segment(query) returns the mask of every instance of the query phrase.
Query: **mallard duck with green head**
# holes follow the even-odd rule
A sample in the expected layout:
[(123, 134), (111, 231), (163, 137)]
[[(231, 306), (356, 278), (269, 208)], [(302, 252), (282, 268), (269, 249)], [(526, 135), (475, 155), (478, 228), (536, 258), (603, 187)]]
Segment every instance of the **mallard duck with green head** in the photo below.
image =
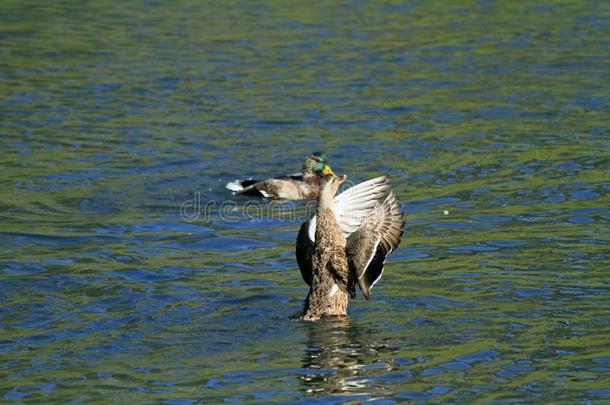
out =
[[(317, 208), (315, 215), (302, 225), (297, 238), (296, 251), (297, 261), (303, 278), (310, 288), (305, 303), (303, 320), (316, 320), (324, 316), (343, 316), (347, 314), (348, 300), (356, 296), (355, 286), (358, 285), (365, 298), (369, 300), (371, 288), (381, 278), (386, 257), (399, 245), (405, 223), (398, 199), (392, 191), (387, 193), (390, 186), (388, 176), (379, 177), (359, 184), (334, 197), (340, 184), (346, 181), (346, 175), (338, 177), (330, 174), (323, 177), (321, 182)], [(379, 200), (385, 195), (384, 201), (380, 204)]]
[(302, 169), (302, 173), (281, 176), (265, 180), (238, 180), (228, 183), (226, 187), (237, 194), (260, 197), (276, 200), (314, 200), (318, 199), (321, 178), (325, 175), (330, 174), (334, 175), (327, 158), (323, 152), (315, 152), (305, 158)]

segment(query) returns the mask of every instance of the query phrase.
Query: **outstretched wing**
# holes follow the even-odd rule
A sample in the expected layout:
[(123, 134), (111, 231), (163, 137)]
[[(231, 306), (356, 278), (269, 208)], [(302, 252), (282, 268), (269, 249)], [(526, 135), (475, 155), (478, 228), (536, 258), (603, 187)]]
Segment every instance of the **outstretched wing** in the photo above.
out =
[[(341, 193), (334, 198), (333, 205), (333, 210), (337, 219), (339, 227), (345, 236), (347, 237), (360, 226), (363, 220), (370, 211), (376, 205), (378, 200), (390, 187), (388, 174), (358, 184)], [(308, 285), (310, 285), (312, 276), (312, 256), (314, 251), (314, 247), (316, 224), (316, 216), (314, 215), (307, 221), (301, 225), (297, 238), (296, 249), (296, 258), (303, 278)]]
[(380, 278), (383, 272), (383, 267), (387, 256), (399, 245), (405, 223), (403, 219), (400, 204), (394, 193), (390, 192), (383, 204), (376, 206), (363, 221), (359, 228), (348, 238), (346, 249), (350, 268), (357, 276), (358, 283), (364, 295), (368, 299), (370, 295), (370, 290)]
[[(390, 188), (389, 178), (388, 174), (358, 184), (341, 193), (334, 198), (333, 204), (333, 208), (339, 227), (345, 236), (347, 237), (358, 228), (371, 209), (375, 207), (379, 198)], [(316, 216), (314, 215), (309, 221), (308, 231), (311, 242), (315, 241)]]

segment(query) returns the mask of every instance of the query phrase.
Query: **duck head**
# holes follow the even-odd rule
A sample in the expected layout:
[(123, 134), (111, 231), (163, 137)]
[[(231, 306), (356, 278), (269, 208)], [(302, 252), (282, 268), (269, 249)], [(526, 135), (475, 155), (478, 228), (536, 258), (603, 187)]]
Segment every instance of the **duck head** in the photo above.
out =
[(323, 152), (315, 152), (306, 158), (303, 167), (303, 173), (305, 177), (314, 175), (316, 174), (322, 176), (330, 174), (334, 175), (326, 156)]
[(318, 205), (319, 209), (323, 209), (331, 207), (334, 198), (339, 186), (347, 180), (347, 175), (337, 176), (333, 173), (331, 174), (326, 174), (322, 179), (320, 184), (320, 188)]

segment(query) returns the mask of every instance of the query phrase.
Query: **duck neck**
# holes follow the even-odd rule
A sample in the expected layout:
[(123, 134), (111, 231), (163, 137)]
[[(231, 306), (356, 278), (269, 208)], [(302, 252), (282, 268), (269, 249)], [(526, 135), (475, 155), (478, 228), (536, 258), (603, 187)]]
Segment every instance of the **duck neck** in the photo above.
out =
[(327, 187), (326, 189), (320, 190), (317, 209), (319, 215), (327, 209), (332, 208), (333, 205), (334, 195), (328, 191), (330, 191)]
[(315, 173), (312, 171), (305, 170), (304, 172), (303, 170), (303, 180), (310, 183), (315, 182), (318, 178), (318, 182), (320, 177), (320, 176)]

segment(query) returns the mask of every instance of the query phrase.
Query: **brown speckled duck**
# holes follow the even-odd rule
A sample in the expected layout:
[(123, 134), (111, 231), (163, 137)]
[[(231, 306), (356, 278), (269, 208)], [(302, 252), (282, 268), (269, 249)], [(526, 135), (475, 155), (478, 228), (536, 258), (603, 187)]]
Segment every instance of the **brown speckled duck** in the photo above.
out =
[(297, 174), (281, 176), (261, 181), (257, 180), (237, 180), (229, 183), (225, 186), (235, 193), (249, 196), (262, 197), (273, 200), (315, 200), (318, 198), (321, 176), (328, 174), (334, 174), (324, 153), (322, 152), (316, 152), (305, 158), (301, 174)]
[(389, 176), (383, 176), (358, 184), (335, 197), (339, 185), (346, 180), (346, 176), (326, 175), (321, 182), (316, 214), (301, 226), (297, 239), (296, 254), (301, 273), (310, 288), (305, 304), (303, 316), (303, 320), (316, 320), (323, 316), (346, 316), (349, 298), (355, 298), (355, 287), (357, 283), (366, 299), (370, 298), (370, 290), (381, 277), (386, 257), (399, 245), (403, 230), (404, 222), (399, 202), (394, 193), (390, 192), (381, 205), (378, 201), (389, 188)]

